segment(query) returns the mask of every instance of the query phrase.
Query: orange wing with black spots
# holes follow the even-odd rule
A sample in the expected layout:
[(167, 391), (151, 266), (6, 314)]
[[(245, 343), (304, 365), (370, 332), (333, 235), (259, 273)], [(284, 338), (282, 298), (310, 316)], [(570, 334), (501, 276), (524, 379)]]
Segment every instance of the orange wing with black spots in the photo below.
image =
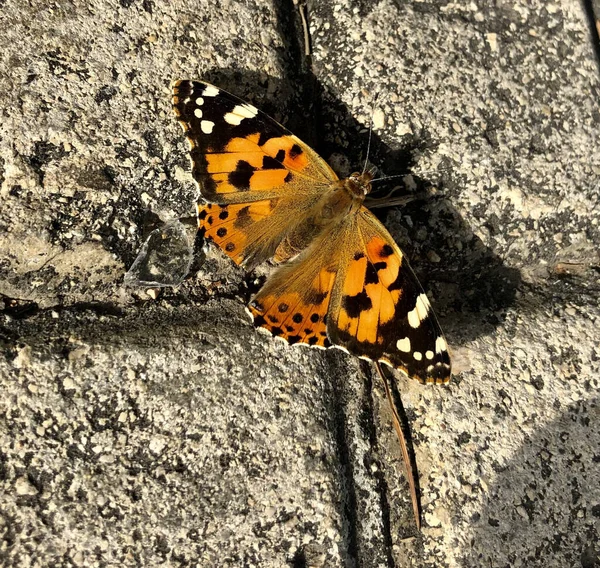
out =
[(335, 257), (327, 256), (330, 252), (326, 235), (322, 235), (293, 260), (284, 264), (268, 278), (265, 284), (250, 303), (250, 310), (254, 318), (255, 324), (266, 329), (273, 335), (284, 339), (292, 344), (296, 343), (325, 348), (331, 346), (327, 333), (327, 316), (336, 274), (334, 269)]
[(270, 292), (268, 288), (262, 290), (253, 300), (250, 305), (250, 310), (254, 318), (255, 324), (268, 330), (272, 335), (283, 338), (291, 344), (301, 343), (316, 347), (328, 348), (331, 344), (327, 336), (326, 320), (331, 291), (335, 274), (324, 269), (310, 282), (306, 282), (306, 287), (291, 289), (287, 288), (279, 293)]
[(279, 197), (283, 194), (298, 193), (304, 194), (319, 193), (320, 189), (338, 178), (326, 162), (313, 150), (281, 125), (251, 105), (228, 93), (206, 83), (193, 81), (177, 81), (173, 89), (173, 107), (190, 145), (190, 155), (192, 162), (192, 175), (198, 183), (203, 197), (210, 202), (226, 204), (248, 202)]
[[(271, 214), (274, 206), (272, 200), (264, 200), (251, 203), (234, 204), (230, 205), (208, 204), (198, 204), (198, 211), (197, 215), (200, 235), (205, 237), (216, 243), (236, 264), (242, 264), (249, 254), (253, 244), (249, 241), (252, 234), (258, 232), (260, 235), (260, 223), (264, 222)], [(255, 224), (259, 227), (258, 231), (249, 229)]]
[(445, 383), (450, 379), (450, 361), (445, 339), (426, 295), (403, 254), (383, 225), (367, 209), (363, 208), (356, 217), (348, 222), (343, 236), (345, 256), (341, 256), (329, 311), (327, 329), (330, 341), (361, 357), (380, 362), (401, 370), (409, 376), (422, 382)]
[[(220, 224), (221, 233), (226, 229), (229, 237), (223, 241), (205, 219), (199, 219), (200, 228), (230, 256), (238, 263), (250, 268), (272, 257), (285, 237), (296, 230), (307, 210), (317, 203), (324, 191), (339, 179), (326, 162), (308, 146), (278, 123), (248, 103), (207, 83), (191, 81), (179, 81), (174, 85), (173, 108), (189, 142), (193, 176), (198, 184), (202, 199), (198, 205), (199, 214), (204, 214), (206, 201), (229, 207), (230, 221)], [(240, 214), (244, 216), (235, 222), (232, 218)], [(247, 207), (230, 207), (239, 204), (251, 205)], [(235, 246), (235, 250), (226, 250), (225, 246)], [(268, 216), (261, 213), (268, 208)]]

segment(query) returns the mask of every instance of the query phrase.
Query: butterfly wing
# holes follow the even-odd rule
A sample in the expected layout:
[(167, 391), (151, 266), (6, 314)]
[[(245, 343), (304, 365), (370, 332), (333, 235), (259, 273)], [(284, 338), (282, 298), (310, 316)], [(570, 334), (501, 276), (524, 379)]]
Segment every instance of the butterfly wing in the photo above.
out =
[(362, 208), (357, 215), (347, 216), (329, 231), (323, 233), (297, 258), (279, 268), (268, 280), (249, 306), (257, 325), (292, 343), (303, 343), (322, 347), (339, 346), (358, 356), (387, 364), (422, 382), (446, 383), (450, 376), (450, 361), (444, 337), (426, 296), (403, 254), (383, 225), (366, 209)]
[(322, 348), (331, 346), (327, 333), (327, 316), (336, 274), (334, 252), (326, 244), (328, 239), (323, 233), (306, 249), (293, 260), (279, 267), (267, 280), (265, 284), (250, 303), (250, 310), (256, 325), (265, 328), (275, 336), (286, 340), (292, 344), (299, 343)]
[(344, 254), (340, 262), (331, 296), (327, 324), (327, 334), (331, 343), (344, 347), (353, 354), (389, 365), (422, 382), (445, 383), (450, 379), (450, 360), (445, 339), (427, 297), (402, 252), (384, 226), (365, 208), (361, 208), (357, 215), (348, 222), (342, 237)]
[[(204, 201), (199, 204), (199, 227), (226, 252), (225, 247), (233, 241), (237, 244), (236, 254), (232, 256), (236, 262), (251, 266), (270, 258), (286, 235), (294, 230), (323, 194), (338, 178), (326, 162), (308, 146), (278, 123), (248, 103), (210, 84), (193, 81), (177, 81), (173, 89), (173, 108), (189, 142), (193, 176), (205, 201), (226, 206), (219, 213), (223, 215), (231, 205), (261, 203), (256, 207), (236, 207), (230, 209), (228, 225), (215, 228), (201, 218), (204, 214), (207, 221), (211, 214), (205, 207)], [(223, 241), (217, 234), (218, 229), (227, 229), (227, 240)], [(234, 222), (241, 211), (244, 217)], [(269, 215), (261, 214), (268, 209)]]

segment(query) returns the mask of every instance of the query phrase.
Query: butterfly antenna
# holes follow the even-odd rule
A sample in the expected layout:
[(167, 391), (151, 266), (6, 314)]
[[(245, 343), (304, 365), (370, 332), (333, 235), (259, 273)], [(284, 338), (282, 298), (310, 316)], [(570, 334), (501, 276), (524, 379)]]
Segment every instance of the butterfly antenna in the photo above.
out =
[(371, 180), (371, 183), (378, 181), (387, 180), (397, 178), (402, 178), (407, 176), (409, 174), (402, 174), (398, 175), (386, 176)]
[(372, 135), (372, 131), (373, 121), (371, 118), (371, 123), (369, 129), (369, 134), (367, 150), (366, 157), (362, 173), (363, 174), (365, 173), (367, 168), (369, 156), (371, 141)]
[(405, 177), (408, 175), (416, 175), (420, 176), (429, 175), (437, 173), (441, 173), (454, 170), (450, 167), (445, 167), (441, 168), (430, 170), (421, 171), (416, 173), (408, 171), (406, 173), (402, 174), (381, 177), (371, 180), (371, 183), (378, 181), (386, 180)]

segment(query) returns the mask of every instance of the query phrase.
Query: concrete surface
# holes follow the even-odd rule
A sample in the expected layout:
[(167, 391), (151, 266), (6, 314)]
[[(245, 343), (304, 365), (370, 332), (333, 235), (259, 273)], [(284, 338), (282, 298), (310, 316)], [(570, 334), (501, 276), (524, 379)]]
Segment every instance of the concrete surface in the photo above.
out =
[[(599, 321), (600, 79), (592, 29), (580, 2), (416, 2), (329, 0), (307, 5), (312, 61), (303, 55), (302, 21), (293, 2), (151, 0), (28, 2), (5, 0), (0, 3), (0, 296), (4, 303), (0, 333), (0, 565), (7, 566), (499, 567), (590, 568), (599, 565), (600, 500)], [(193, 214), (194, 196), (184, 141), (170, 108), (170, 81), (179, 78), (204, 78), (256, 103), (310, 142), (343, 173), (363, 165), (371, 119), (375, 127), (370, 161), (405, 190), (429, 197), (382, 214), (428, 290), (454, 354), (456, 374), (448, 388), (425, 387), (402, 378), (397, 381), (412, 428), (424, 504), (424, 530), (415, 531), (402, 462), (383, 390), (370, 366), (338, 352), (291, 348), (255, 332), (242, 309), (262, 275), (246, 275), (213, 251), (198, 255), (191, 275), (180, 287), (156, 292), (124, 287), (123, 279), (146, 235), (161, 222)]]

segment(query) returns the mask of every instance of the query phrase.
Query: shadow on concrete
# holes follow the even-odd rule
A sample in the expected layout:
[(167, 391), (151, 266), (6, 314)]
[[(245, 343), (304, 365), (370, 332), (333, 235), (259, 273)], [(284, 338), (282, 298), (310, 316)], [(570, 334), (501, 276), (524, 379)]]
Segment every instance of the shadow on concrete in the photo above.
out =
[(600, 566), (600, 455), (600, 398), (592, 398), (566, 406), (557, 400), (554, 404), (562, 409), (562, 413), (557, 420), (539, 428), (536, 435), (527, 440), (507, 464), (496, 466), (497, 478), (489, 488), (485, 507), (470, 519), (472, 549), (464, 551), (462, 567), (469, 568), (488, 566), (525, 566), (529, 568), (554, 568), (571, 567), (592, 568)]

